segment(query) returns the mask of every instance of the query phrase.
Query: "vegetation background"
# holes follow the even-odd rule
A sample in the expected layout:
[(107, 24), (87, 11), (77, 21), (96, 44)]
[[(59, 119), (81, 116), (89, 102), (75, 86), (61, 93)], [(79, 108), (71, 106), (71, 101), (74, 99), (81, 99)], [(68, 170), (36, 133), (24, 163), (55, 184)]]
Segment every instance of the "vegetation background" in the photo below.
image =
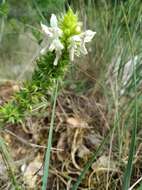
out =
[[(64, 80), (63, 86), (58, 95), (56, 114), (56, 119), (52, 143), (52, 152), (49, 175), (48, 185), (47, 189), (51, 189), (68, 190), (72, 189), (93, 190), (130, 190), (134, 189), (138, 190), (142, 189), (142, 109), (142, 4), (141, 0), (51, 0), (0, 0), (0, 7), (0, 105), (9, 100), (14, 91), (18, 88), (25, 79), (29, 79), (34, 68), (34, 61), (39, 52), (41, 46), (42, 38), (40, 26), (41, 21), (48, 23), (52, 12), (60, 16), (70, 5), (74, 11), (78, 12), (80, 18), (83, 22), (84, 29), (90, 29), (96, 31), (97, 33), (92, 43), (88, 48), (89, 54), (85, 57), (76, 60), (76, 62), (71, 68)], [(33, 117), (28, 119), (23, 126), (17, 125), (8, 125), (1, 131), (0, 148), (1, 153), (0, 162), (0, 190), (13, 189), (41, 189), (41, 176), (43, 175), (42, 166), (48, 133), (52, 109), (50, 106), (45, 108)]]

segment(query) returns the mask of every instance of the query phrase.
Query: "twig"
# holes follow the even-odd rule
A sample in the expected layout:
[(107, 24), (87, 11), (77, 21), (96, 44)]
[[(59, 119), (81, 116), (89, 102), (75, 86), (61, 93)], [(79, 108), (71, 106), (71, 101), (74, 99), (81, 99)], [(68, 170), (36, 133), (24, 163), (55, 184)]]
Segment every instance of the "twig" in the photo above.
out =
[[(46, 149), (47, 147), (43, 145), (40, 145), (28, 142), (24, 139), (22, 137), (18, 136), (14, 133), (11, 131), (7, 129), (5, 129), (1, 132), (5, 132), (8, 133), (13, 136), (18, 140), (24, 144), (33, 148), (41, 148)], [(65, 151), (63, 149), (59, 149), (51, 147), (53, 148), (50, 148), (54, 151)]]

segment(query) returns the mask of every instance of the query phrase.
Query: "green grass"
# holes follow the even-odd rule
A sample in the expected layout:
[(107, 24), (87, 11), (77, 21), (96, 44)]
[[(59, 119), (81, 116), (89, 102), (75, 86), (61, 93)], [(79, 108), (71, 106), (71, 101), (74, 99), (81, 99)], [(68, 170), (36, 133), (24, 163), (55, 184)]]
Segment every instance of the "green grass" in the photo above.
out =
[[(79, 70), (73, 71), (73, 73), (66, 77), (65, 83), (70, 85), (64, 85), (69, 88), (72, 84), (75, 84), (75, 91), (85, 96), (90, 89), (93, 91), (93, 95), (101, 106), (106, 109), (105, 115), (110, 127), (107, 131), (109, 136), (102, 135), (103, 139), (98, 149), (91, 153), (91, 159), (85, 162), (78, 178), (76, 177), (72, 183), (71, 189), (76, 190), (82, 187), (86, 187), (85, 179), (88, 179), (88, 174), (92, 171), (91, 167), (93, 163), (97, 161), (101, 155), (108, 154), (110, 149), (110, 159), (116, 160), (120, 171), (118, 178), (120, 179), (120, 189), (126, 190), (137, 181), (137, 175), (134, 160), (137, 148), (140, 143), (141, 136), (140, 132), (142, 120), (141, 108), (142, 100), (141, 86), (142, 76), (141, 65), (142, 49), (141, 17), (142, 13), (141, 0), (132, 0), (117, 2), (119, 1), (96, 1), (90, 0), (86, 1), (78, 0), (71, 0), (71, 7), (79, 12), (80, 17), (86, 27), (96, 31), (97, 33), (92, 43), (92, 52), (90, 53), (89, 60), (81, 59), (78, 62), (79, 67), (85, 71), (86, 75)], [(52, 137), (55, 115), (55, 109), (57, 94), (56, 88), (55, 91), (51, 122), (44, 168), (44, 173), (42, 190), (46, 190), (49, 175), (51, 148), (54, 135)], [(36, 21), (47, 18), (50, 12), (56, 10), (55, 5), (50, 5), (50, 10), (46, 12), (44, 8), (44, 2), (40, 4), (33, 4), (34, 13), (35, 17), (27, 21), (26, 25), (35, 26), (35, 29), (39, 30), (39, 26)], [(5, 73), (2, 69), (6, 70), (6, 77), (11, 79), (12, 77), (9, 73), (8, 68), (12, 67), (12, 65), (2, 66), (3, 60), (9, 59), (5, 53), (14, 49), (17, 51), (18, 47), (15, 45), (10, 48), (10, 44), (6, 45), (7, 41), (3, 41), (3, 55), (4, 59), (1, 60), (1, 73)], [(126, 63), (130, 60), (132, 60), (132, 74), (127, 84), (124, 86), (123, 77), (126, 71), (125, 69)], [(108, 181), (103, 184), (103, 188), (111, 188), (112, 180), (110, 173), (108, 173)], [(113, 134), (113, 141), (112, 148), (109, 143), (109, 140)], [(3, 39), (8, 38), (7, 34), (1, 32)], [(19, 55), (13, 62), (18, 64), (20, 57)], [(137, 54), (139, 58), (134, 66), (134, 59)], [(91, 87), (85, 86), (89, 80), (91, 83)], [(9, 29), (7, 24), (7, 20), (5, 20), (5, 27)], [(142, 190), (142, 184), (138, 189), (138, 190)], [(106, 173), (104, 173), (104, 179), (107, 177)], [(12, 52), (10, 56), (16, 56)], [(121, 90), (125, 90), (123, 94), (121, 94)], [(11, 45), (13, 45), (13, 41), (11, 39)], [(28, 30), (32, 32), (29, 26)], [(18, 33), (22, 33), (21, 29)], [(98, 129), (94, 128), (94, 132)], [(22, 22), (23, 28), (25, 26)], [(139, 164), (137, 167), (141, 167)], [(99, 190), (99, 184), (97, 188)], [(27, 60), (25, 60), (26, 65)], [(3, 31), (2, 26), (1, 29)]]
[[(113, 6), (109, 2), (105, 1), (102, 7), (100, 4), (98, 6), (96, 10), (95, 8), (97, 5), (90, 1), (88, 1), (88, 6), (85, 11), (87, 13), (88, 23), (90, 27), (93, 25), (97, 32), (96, 38), (99, 38), (94, 41), (94, 45), (96, 49), (95, 55), (96, 59), (94, 58), (97, 62), (97, 57), (102, 57), (102, 61), (100, 58), (99, 66), (94, 62), (97, 68), (98, 66), (97, 73), (99, 70), (100, 77), (98, 80), (104, 81), (106, 76), (104, 74), (106, 70), (106, 73), (111, 62), (113, 61), (117, 63), (120, 58), (119, 63), (117, 71), (117, 77), (113, 83), (113, 88), (114, 97), (110, 96), (109, 100), (111, 105), (117, 105), (117, 111), (118, 125), (114, 135), (118, 140), (118, 144), (119, 162), (123, 157), (123, 150), (125, 150), (125, 146), (124, 142), (125, 136), (124, 136), (127, 132), (132, 130), (132, 136), (130, 146), (128, 162), (127, 166), (124, 172), (124, 175), (122, 189), (127, 190), (130, 185), (132, 173), (133, 161), (135, 153), (137, 135), (138, 121), (139, 116), (138, 114), (138, 87), (141, 80), (140, 69), (135, 70), (141, 65), (140, 61), (137, 61), (136, 67), (134, 64), (134, 57), (137, 55), (141, 55), (139, 50), (140, 46), (139, 38), (140, 34), (139, 28), (140, 26), (140, 17), (142, 10), (139, 6), (141, 1), (135, 1), (131, 0), (120, 4), (115, 2)], [(125, 71), (124, 69), (126, 62), (131, 59), (133, 66), (132, 76), (129, 80), (129, 82), (125, 88), (126, 88), (125, 94), (133, 93), (133, 99), (130, 99), (131, 102), (127, 106), (130, 107), (132, 102), (131, 112), (125, 119), (125, 123), (124, 126), (121, 126), (121, 118), (126, 109), (121, 109), (121, 107), (126, 106), (124, 102), (122, 103), (124, 96), (120, 96), (120, 91), (123, 86), (123, 83), (121, 83)], [(91, 164), (91, 159), (85, 166), (83, 171), (80, 175), (76, 183), (73, 187), (73, 190), (77, 189), (83, 178), (89, 169), (92, 163)], [(102, 43), (104, 47), (100, 47)], [(129, 126), (126, 129), (125, 125)], [(140, 92), (139, 96), (141, 96)]]
[(138, 112), (137, 97), (137, 93), (136, 78), (137, 80), (136, 72), (136, 68), (134, 64), (134, 58), (135, 54), (134, 50), (133, 45), (131, 34), (129, 28), (127, 16), (126, 16), (124, 7), (122, 3), (121, 4), (121, 5), (125, 21), (126, 25), (129, 38), (130, 45), (132, 57), (133, 70), (133, 74), (134, 88), (135, 95), (134, 102), (135, 100), (134, 113), (134, 122), (133, 122), (134, 124), (132, 132), (132, 137), (130, 147), (128, 161), (126, 169), (124, 175), (123, 183), (122, 188), (123, 190), (127, 190), (130, 186), (131, 177), (132, 173), (133, 161), (135, 153), (136, 143), (137, 128), (138, 122), (137, 124)]

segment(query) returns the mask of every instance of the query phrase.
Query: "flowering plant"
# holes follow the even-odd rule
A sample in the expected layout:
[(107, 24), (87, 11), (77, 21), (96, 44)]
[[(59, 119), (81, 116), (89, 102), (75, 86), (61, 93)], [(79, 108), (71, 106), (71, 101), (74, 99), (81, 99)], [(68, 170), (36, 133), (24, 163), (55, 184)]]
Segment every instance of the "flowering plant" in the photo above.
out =
[(40, 54), (36, 61), (36, 67), (33, 73), (30, 81), (24, 82), (23, 86), (20, 91), (16, 92), (11, 100), (0, 107), (0, 123), (21, 123), (27, 115), (32, 114), (36, 106), (43, 103), (48, 102), (48, 94), (49, 90), (51, 90), (54, 85), (55, 81), (63, 78), (66, 69), (69, 63), (73, 61), (75, 56), (79, 56), (82, 54), (87, 55), (87, 50), (84, 44), (91, 41), (95, 34), (96, 33), (90, 30), (84, 31), (86, 32), (81, 31), (81, 24), (78, 20), (78, 16), (70, 9), (69, 9), (66, 14), (62, 15), (58, 20), (56, 15), (52, 14), (50, 21), (50, 26), (46, 26), (45, 24), (41, 23), (41, 28), (44, 35), (44, 41), (46, 45), (41, 49)]
[(88, 30), (84, 32), (81, 31), (81, 24), (78, 20), (78, 17), (70, 8), (69, 11), (58, 20), (56, 16), (53, 13), (50, 20), (50, 26), (47, 26), (42, 23), (41, 24), (42, 31), (44, 35), (44, 41), (46, 45), (42, 48), (38, 57), (36, 61), (36, 66), (32, 76), (31, 80), (24, 82), (23, 86), (20, 90), (16, 92), (11, 100), (0, 107), (0, 122), (1, 126), (8, 123), (22, 123), (25, 118), (30, 115), (30, 117), (35, 110), (41, 109), (42, 102), (44, 106), (48, 104), (49, 92), (55, 85), (53, 109), (52, 113), (50, 126), (48, 138), (48, 144), (46, 153), (45, 158), (44, 171), (42, 187), (42, 190), (47, 190), (47, 182), (49, 170), (50, 155), (52, 142), (52, 138), (54, 118), (55, 109), (57, 94), (58, 86), (58, 82), (60, 79), (62, 80), (66, 70), (69, 63), (74, 61), (74, 57), (82, 54), (87, 55), (87, 50), (84, 43), (90, 42), (94, 36), (95, 32)]
[(56, 57), (53, 64), (56, 66), (58, 63), (58, 61), (62, 54), (62, 50), (66, 47), (67, 47), (69, 53), (70, 61), (74, 61), (74, 55), (79, 56), (82, 54), (86, 55), (88, 53), (86, 47), (85, 48), (85, 43), (90, 42), (96, 33), (90, 30), (86, 30), (85, 32), (81, 32), (81, 24), (82, 23), (78, 22), (77, 14), (76, 16), (70, 8), (69, 10), (65, 16), (61, 19), (58, 27), (58, 21), (55, 15), (53, 13), (50, 20), (50, 27), (47, 26), (41, 23), (42, 30), (45, 35), (47, 42), (46, 46), (41, 50), (42, 55), (43, 54), (47, 52), (48, 50), (52, 52), (53, 51), (55, 50)]

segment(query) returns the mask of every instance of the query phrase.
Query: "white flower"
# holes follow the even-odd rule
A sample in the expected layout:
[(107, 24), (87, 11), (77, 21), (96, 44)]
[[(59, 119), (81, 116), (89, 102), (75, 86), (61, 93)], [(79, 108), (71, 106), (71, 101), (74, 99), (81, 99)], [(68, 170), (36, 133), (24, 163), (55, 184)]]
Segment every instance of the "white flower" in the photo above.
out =
[(48, 50), (52, 52), (53, 51), (55, 50), (56, 56), (56, 57), (53, 64), (56, 65), (58, 64), (58, 61), (62, 53), (62, 50), (64, 47), (59, 38), (60, 37), (61, 37), (63, 33), (61, 29), (58, 26), (58, 22), (56, 16), (57, 15), (52, 14), (50, 21), (50, 27), (47, 26), (41, 23), (41, 27), (43, 32), (44, 32), (46, 39), (46, 46), (41, 50), (41, 54), (45, 54)]
[(58, 37), (57, 39), (54, 39), (49, 47), (49, 51), (51, 51), (52, 53), (53, 50), (58, 51), (58, 50), (62, 50), (64, 47), (60, 41)]
[(85, 43), (86, 43), (90, 42), (96, 33), (97, 32), (90, 31), (92, 30), (88, 30), (78, 35), (75, 35), (70, 38), (70, 44), (68, 48), (69, 48), (70, 58), (72, 62), (74, 59), (74, 55), (79, 56), (81, 55), (79, 54), (83, 54), (86, 55), (88, 53), (86, 47), (85, 48)]

